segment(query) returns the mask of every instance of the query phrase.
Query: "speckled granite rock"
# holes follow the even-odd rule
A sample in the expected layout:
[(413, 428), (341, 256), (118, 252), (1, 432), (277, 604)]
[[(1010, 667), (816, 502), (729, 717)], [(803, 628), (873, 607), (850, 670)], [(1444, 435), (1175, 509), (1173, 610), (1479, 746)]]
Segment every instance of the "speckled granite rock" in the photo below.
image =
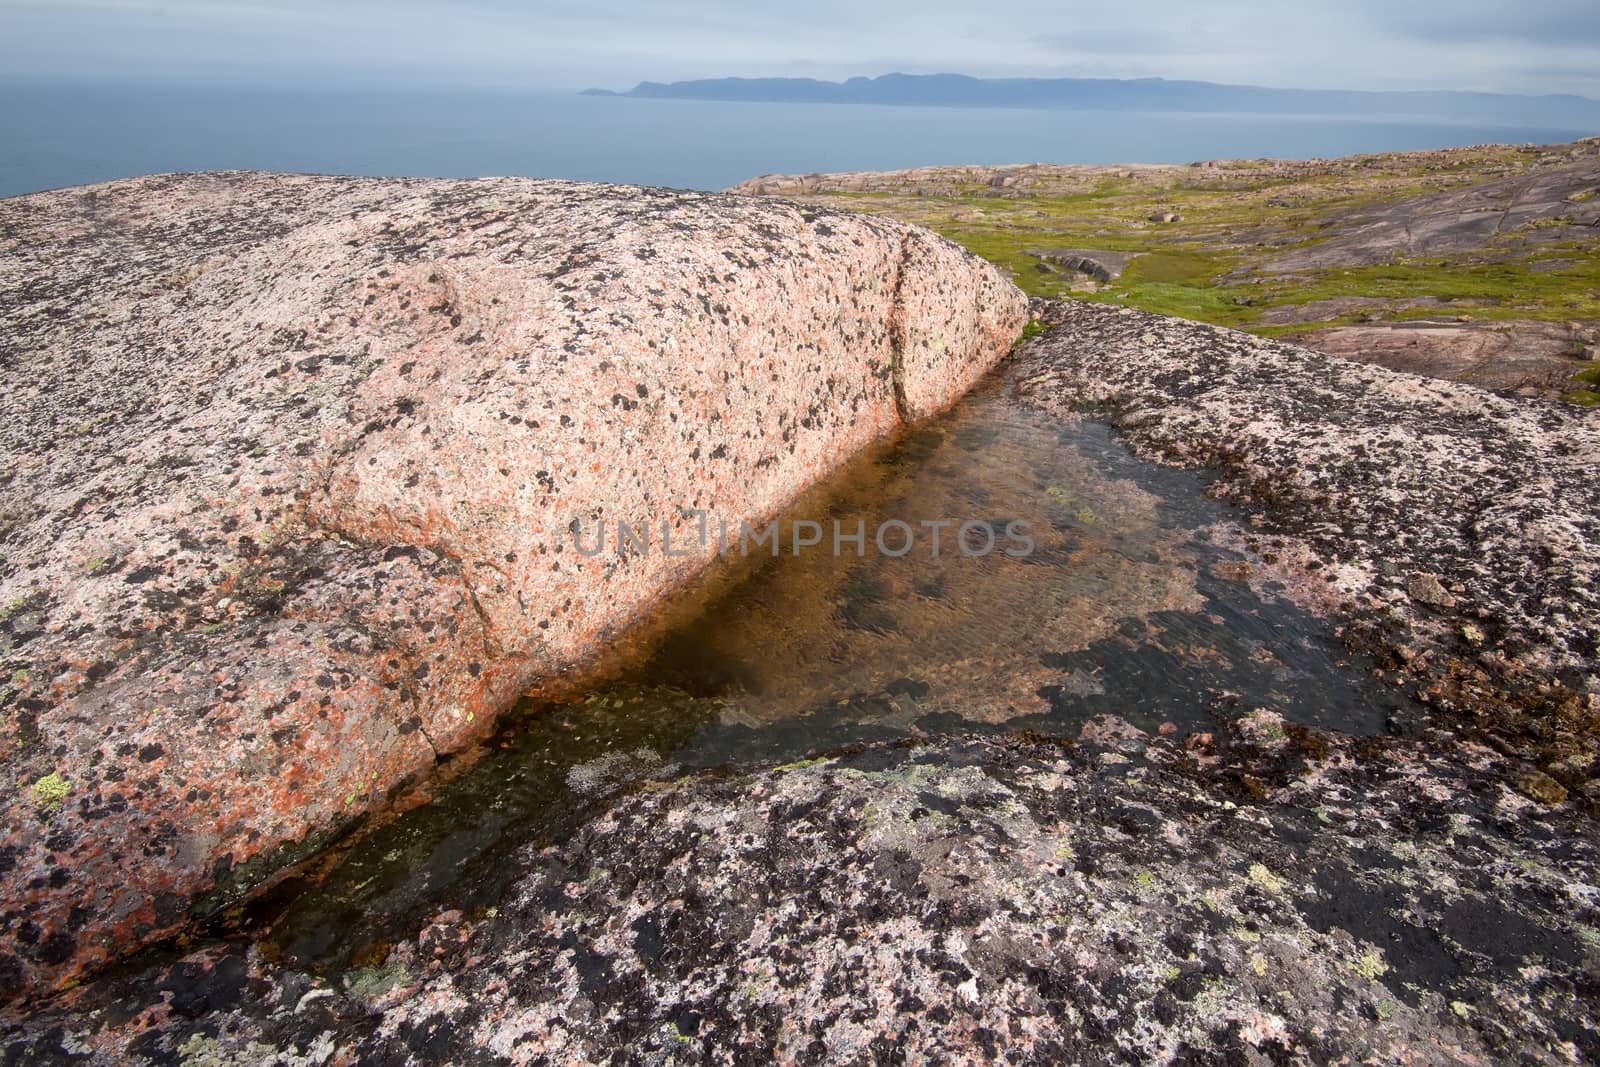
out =
[(1023, 347), (1006, 371), (1020, 398), (1055, 412), (1091, 410), (1107, 415), (1136, 450), (1165, 462), (1214, 468), (1212, 491), (1240, 504), (1262, 536), (1249, 542), (1256, 584), (1345, 619), (1348, 639), (1369, 649), (1453, 721), (1540, 764), (1577, 789), (1600, 772), (1600, 415), (1342, 360), (1221, 328), (1100, 305), (1042, 301), (1034, 309), (1052, 328)]
[(1600, 1056), (1600, 910), (1595, 823), (1570, 809), (1546, 809), (1517, 794), (1504, 759), (1484, 748), (1443, 759), (1410, 742), (1337, 742), (1297, 728), (1241, 733), (1198, 759), (1181, 745), (1108, 721), (1075, 747), (1025, 738), (882, 747), (739, 779), (699, 778), (637, 791), (564, 848), (523, 853), (526, 876), (498, 910), (475, 921), (447, 912), (375, 967), (330, 983), (225, 945), (102, 982), (7, 1030), (0, 1044), (15, 1061), (303, 1064), (908, 1062), (1569, 1063)]
[[(1349, 639), (1386, 654), (1394, 679), (1424, 686), (1440, 717), (1399, 737), (1339, 739), (1257, 711), (1211, 735), (1151, 736), (1112, 716), (1090, 722), (1075, 745), (1029, 735), (880, 746), (749, 775), (640, 783), (564, 846), (520, 852), (521, 882), (487, 915), (443, 914), (372, 967), (329, 979), (273, 963), (247, 947), (217, 944), (102, 978), (6, 1024), (0, 1044), (13, 1061), (238, 1063), (907, 1062), (1571, 1063), (1600, 1059), (1600, 845), (1589, 744), (1594, 736), (1594, 421), (1207, 327), (1088, 305), (1038, 307), (1057, 327), (1024, 347), (1007, 372), (1019, 397), (1065, 415), (1087, 406), (1111, 415), (1134, 446), (1169, 463), (1205, 463), (1261, 530), (1243, 577), (1344, 619)], [(1529, 762), (1564, 746), (1569, 755), (1542, 769)]]
[[(926, 233), (892, 223), (741, 198), (532, 180), (413, 181), (229, 173), (141, 179), (0, 201), (0, 660), (7, 712), (0, 737), (0, 992), (44, 989), (181, 925), (193, 906), (215, 907), (319, 844), (436, 758), (475, 739), (518, 691), (571, 669), (708, 561), (716, 545), (692, 542), (693, 508), (736, 522), (770, 515), (849, 453), (956, 398), (1009, 347), (1026, 315), (1021, 295), (985, 263)], [(580, 558), (569, 531), (606, 522), (655, 527), (650, 553)], [(661, 522), (671, 523), (677, 556), (661, 550)]]

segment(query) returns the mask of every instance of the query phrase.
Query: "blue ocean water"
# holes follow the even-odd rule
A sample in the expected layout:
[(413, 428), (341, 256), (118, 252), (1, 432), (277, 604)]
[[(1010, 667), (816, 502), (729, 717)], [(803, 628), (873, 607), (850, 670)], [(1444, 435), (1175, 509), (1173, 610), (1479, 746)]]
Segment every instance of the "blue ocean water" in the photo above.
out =
[(1366, 117), (1008, 110), (650, 100), (507, 91), (227, 89), (190, 86), (0, 84), (0, 196), (158, 172), (234, 168), (371, 175), (449, 176), (522, 175), (717, 189), (759, 174), (898, 168), (931, 164), (1182, 162), (1211, 158), (1269, 156), (1299, 158), (1498, 142), (1558, 142), (1595, 134), (1595, 130), (1466, 124), (1419, 116), (1378, 122)]

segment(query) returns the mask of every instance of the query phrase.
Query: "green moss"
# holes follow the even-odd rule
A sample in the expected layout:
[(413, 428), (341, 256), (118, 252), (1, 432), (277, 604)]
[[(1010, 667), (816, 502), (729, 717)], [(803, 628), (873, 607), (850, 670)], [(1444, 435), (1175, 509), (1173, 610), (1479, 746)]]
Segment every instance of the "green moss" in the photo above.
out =
[(1122, 280), (1129, 284), (1150, 283), (1209, 287), (1215, 278), (1227, 270), (1231, 262), (1230, 258), (1194, 252), (1159, 251), (1146, 254), (1134, 259), (1125, 270)]
[(826, 758), (820, 757), (818, 758), (804, 759), (776, 766), (771, 769), (775, 772), (784, 772), (811, 767), (828, 762)]
[(1562, 395), (1562, 399), (1568, 403), (1587, 407), (1600, 406), (1600, 392), (1586, 389), (1578, 389), (1568, 391)]
[(1225, 326), (1239, 326), (1251, 318), (1251, 312), (1239, 304), (1229, 291), (1220, 287), (1184, 285), (1167, 283), (1145, 283), (1125, 286), (1113, 291), (1093, 294), (1085, 298), (1098, 302), (1118, 304), (1156, 313), (1192, 319)]
[[(1269, 284), (1261, 306), (1279, 306), (1354, 296), (1412, 300), (1428, 296), (1449, 303), (1448, 314), (1468, 313), (1482, 319), (1523, 318), (1554, 320), (1600, 318), (1600, 258), (1559, 271), (1530, 271), (1524, 258), (1496, 262), (1472, 262), (1470, 257), (1460, 260), (1411, 260), (1382, 265), (1327, 271), (1296, 280), (1280, 280)], [(1441, 313), (1438, 308), (1416, 308), (1395, 314), (1399, 318)]]
[(1052, 328), (1050, 324), (1037, 321), (1030, 321), (1024, 327), (1018, 342), (1019, 344), (1027, 341), (1046, 332)]

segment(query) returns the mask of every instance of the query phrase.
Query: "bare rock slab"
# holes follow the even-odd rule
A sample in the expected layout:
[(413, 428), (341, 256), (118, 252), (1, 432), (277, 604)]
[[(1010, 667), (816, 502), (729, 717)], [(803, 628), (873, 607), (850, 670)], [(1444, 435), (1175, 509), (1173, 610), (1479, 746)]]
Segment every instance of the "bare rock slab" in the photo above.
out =
[(269, 962), (258, 950), (225, 944), (89, 985), (29, 1019), (0, 1027), (0, 1048), (16, 1062), (149, 1063), (866, 1063), (1572, 1063), (1597, 1056), (1595, 978), (1600, 952), (1592, 890), (1600, 845), (1592, 818), (1519, 796), (1505, 761), (1488, 750), (1444, 755), (1415, 745), (1348, 743), (1298, 732), (1263, 749), (1234, 737), (1222, 765), (1199, 767), (1175, 741), (1109, 722), (1076, 745), (1023, 738), (938, 740), (916, 748), (890, 744), (748, 776), (699, 776), (634, 791), (563, 846), (518, 852), (522, 881), (481, 919), (448, 910), (374, 966), (331, 979)]
[[(181, 926), (195, 909), (216, 909), (329, 838), (437, 758), (470, 742), (528, 685), (561, 678), (711, 560), (716, 544), (696, 541), (700, 513), (733, 524), (770, 515), (852, 452), (955, 399), (1006, 351), (1026, 318), (1023, 297), (988, 264), (922, 231), (894, 223), (763, 200), (565, 182), (388, 180), (230, 173), (146, 178), (0, 201), (0, 659), (6, 714), (0, 730), (0, 990), (41, 991)], [(580, 556), (573, 537), (622, 522), (653, 531), (652, 552)], [(660, 550), (664, 522), (679, 555)]]
[(1128, 264), (1140, 254), (1136, 252), (1111, 252), (1081, 249), (1051, 248), (1032, 250), (1030, 254), (1037, 256), (1044, 262), (1068, 271), (1085, 274), (1102, 283), (1108, 283), (1121, 276)]
[(1577, 324), (1529, 321), (1477, 322), (1409, 320), (1337, 326), (1307, 331), (1292, 338), (1296, 342), (1325, 353), (1416, 374), (1464, 382), (1499, 391), (1555, 398), (1572, 388), (1575, 374), (1594, 365), (1585, 361), (1596, 330)]

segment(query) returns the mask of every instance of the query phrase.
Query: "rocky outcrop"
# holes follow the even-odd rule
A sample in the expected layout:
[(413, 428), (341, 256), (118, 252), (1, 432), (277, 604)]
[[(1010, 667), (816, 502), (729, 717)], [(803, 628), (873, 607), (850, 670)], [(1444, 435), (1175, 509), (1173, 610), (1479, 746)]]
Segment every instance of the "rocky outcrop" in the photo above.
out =
[(1421, 378), (1215, 327), (1118, 308), (1074, 302), (1037, 302), (1036, 311), (1052, 328), (1023, 348), (1006, 371), (1023, 401), (1062, 414), (1090, 410), (1108, 417), (1137, 451), (1169, 463), (1213, 469), (1212, 493), (1238, 502), (1261, 534), (1247, 543), (1256, 582), (1344, 620), (1348, 639), (1369, 649), (1441, 710), (1492, 733), (1496, 743), (1567, 777), (1569, 786), (1600, 790), (1600, 517), (1600, 421), (1590, 412), (1489, 393), (1469, 385)]
[(1573, 390), (1575, 374), (1600, 370), (1600, 327), (1571, 323), (1523, 321), (1475, 322), (1424, 319), (1392, 322), (1375, 322), (1318, 329), (1291, 336), (1295, 342), (1329, 354), (1427, 376), (1466, 382), (1485, 388), (1553, 399)]
[(446, 911), (370, 965), (333, 978), (286, 966), (247, 946), (217, 944), (96, 981), (5, 1027), (0, 1045), (17, 1062), (577, 1062), (688, 1059), (716, 1062), (1582, 1062), (1598, 1058), (1600, 937), (1596, 661), (1596, 423), (1592, 416), (1354, 363), (1220, 329), (1096, 305), (1046, 303), (1035, 310), (1052, 328), (1027, 343), (1004, 371), (1019, 400), (1067, 418), (1107, 414), (1135, 449), (1169, 464), (1204, 465), (1257, 528), (1237, 573), (1262, 589), (1336, 614), (1350, 641), (1381, 654), (1390, 680), (1430, 686), (1431, 714), (1384, 737), (1340, 738), (1258, 709), (1207, 733), (1149, 735), (1113, 715), (1091, 720), (1074, 740), (1034, 736), (904, 740), (748, 774), (649, 780), (663, 765), (648, 757), (607, 761), (605, 789), (629, 788), (567, 843), (518, 851), (516, 887), (483, 915)]
[(1108, 283), (1120, 277), (1127, 266), (1140, 253), (1124, 252), (1111, 252), (1075, 249), (1039, 249), (1028, 252), (1043, 262), (1068, 271), (1085, 274), (1099, 282)]
[[(0, 643), (7, 712), (0, 743), (7, 788), (0, 803), (0, 990), (46, 989), (228, 902), (340, 831), (438, 758), (481, 736), (497, 713), (530, 684), (560, 680), (714, 557), (716, 542), (696, 540), (700, 511), (733, 524), (770, 515), (849, 454), (957, 397), (1007, 349), (1024, 320), (1023, 298), (987, 264), (921, 230), (858, 216), (738, 198), (559, 182), (370, 180), (231, 173), (142, 179), (0, 201), (0, 450)], [(586, 557), (575, 545), (626, 521), (650, 547)]]
[[(1105, 299), (1154, 311), (1199, 317), (1282, 338), (1293, 327), (1300, 343), (1341, 356), (1502, 390), (1593, 405), (1600, 367), (1570, 358), (1592, 352), (1600, 310), (1594, 299), (1600, 214), (1600, 138), (1562, 145), (1500, 145), (1308, 160), (1219, 160), (1191, 166), (1082, 166), (936, 167), (894, 172), (764, 176), (734, 187), (744, 193), (799, 196), (818, 205), (865, 209), (929, 227), (993, 256), (1030, 294), (1057, 297), (1113, 283), (1119, 266), (1093, 250), (1111, 248), (1142, 256)], [(1094, 280), (1063, 276), (1052, 248)], [(1423, 328), (1406, 320), (1436, 319)]]
[(1390, 263), (1398, 257), (1443, 257), (1482, 250), (1501, 239), (1567, 248), (1594, 241), (1600, 222), (1600, 147), (1592, 140), (1571, 146), (1579, 153), (1574, 161), (1463, 188), (1395, 201), (1364, 204), (1333, 215), (1325, 222), (1326, 239), (1288, 251), (1257, 268), (1270, 273), (1291, 274), (1302, 271)]
[(1078, 744), (1019, 738), (892, 745), (740, 778), (702, 777), (640, 789), (564, 847), (521, 852), (522, 881), (487, 918), (447, 911), (372, 967), (333, 981), (273, 965), (252, 950), (223, 945), (104, 982), (0, 1036), (15, 1062), (353, 1063), (784, 1062), (1191, 1062), (1560, 1063), (1596, 1058), (1600, 917), (1592, 888), (1600, 871), (1600, 840), (1586, 815), (1525, 800), (1503, 758), (1483, 748), (1447, 760), (1417, 744), (1341, 741), (1263, 720), (1210, 748), (1188, 748), (1109, 719), (1092, 724)]

